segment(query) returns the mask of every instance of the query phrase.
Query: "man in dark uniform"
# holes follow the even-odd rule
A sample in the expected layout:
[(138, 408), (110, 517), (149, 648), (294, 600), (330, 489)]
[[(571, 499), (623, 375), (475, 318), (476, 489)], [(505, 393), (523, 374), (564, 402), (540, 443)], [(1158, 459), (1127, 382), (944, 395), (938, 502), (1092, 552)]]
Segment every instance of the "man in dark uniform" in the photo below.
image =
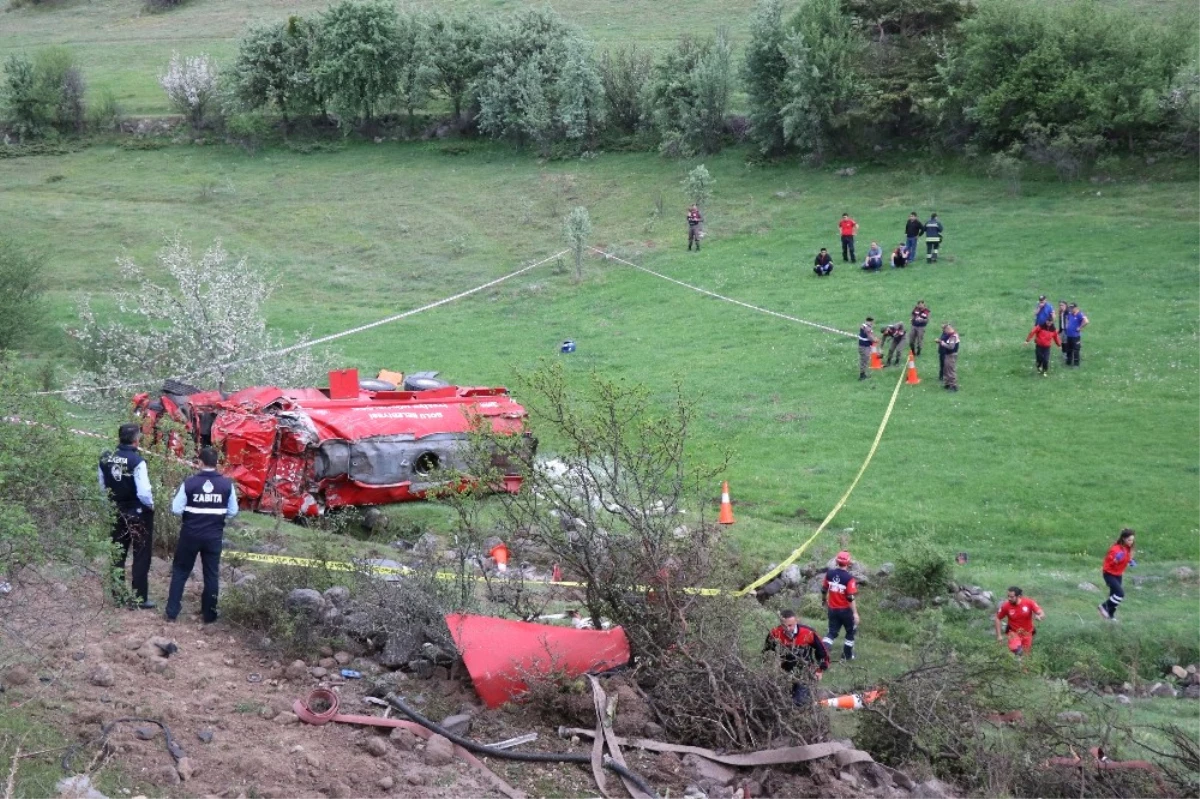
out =
[(695, 249), (699, 252), (703, 231), (702, 226), (703, 218), (697, 205), (693, 204), (689, 209), (687, 214), (688, 232), (688, 251), (692, 250), (693, 242), (695, 245)]
[(119, 444), (115, 452), (104, 452), (99, 459), (98, 471), (100, 487), (105, 490), (116, 508), (116, 517), (111, 534), (113, 545), (111, 592), (115, 601), (123, 600), (125, 564), (131, 548), (133, 552), (130, 581), (137, 608), (153, 609), (157, 606), (148, 599), (148, 574), (151, 562), (154, 526), (153, 501), (146, 463), (137, 451), (141, 433), (138, 424), (128, 423), (118, 427)]
[(864, 322), (860, 327), (858, 334), (859, 357), (860, 363), (860, 380), (867, 380), (867, 371), (870, 361), (870, 357), (875, 341), (873, 334), (873, 317), (867, 317)]
[(233, 481), (217, 472), (218, 454), (212, 447), (205, 447), (200, 451), (201, 470), (184, 481), (172, 501), (172, 513), (182, 516), (181, 530), (172, 568), (172, 576), (166, 609), (166, 619), (175, 621), (180, 611), (184, 587), (199, 554), (202, 563), (203, 585), (201, 608), (204, 623), (212, 623), (218, 619), (219, 565), (225, 522), (239, 512)]
[(793, 683), (792, 694), (793, 705), (799, 707), (811, 704), (811, 695), (803, 673), (809, 671), (818, 682), (830, 665), (827, 649), (814, 629), (799, 622), (794, 611), (786, 610), (781, 613), (782, 624), (772, 629), (768, 634), (762, 652), (772, 651), (779, 654), (781, 669), (799, 678)]
[(938, 259), (938, 253), (944, 230), (944, 227), (938, 218), (936, 213), (932, 213), (930, 218), (925, 224), (924, 229), (927, 251), (927, 263), (935, 263)]
[(854, 659), (855, 632), (859, 622), (859, 617), (855, 601), (857, 586), (855, 578), (848, 570), (852, 562), (851, 554), (847, 551), (842, 551), (837, 554), (834, 567), (827, 570), (822, 586), (822, 597), (827, 609), (829, 629), (823, 643), (827, 651), (832, 651), (834, 642), (844, 627), (845, 631), (842, 660), (849, 661)]
[(926, 327), (930, 316), (930, 311), (923, 300), (919, 300), (912, 311), (911, 318), (910, 349), (914, 356), (920, 356)]
[(882, 339), (889, 345), (883, 366), (900, 365), (901, 349), (906, 336), (905, 328), (902, 322), (897, 322), (892, 324), (886, 325), (882, 333)]

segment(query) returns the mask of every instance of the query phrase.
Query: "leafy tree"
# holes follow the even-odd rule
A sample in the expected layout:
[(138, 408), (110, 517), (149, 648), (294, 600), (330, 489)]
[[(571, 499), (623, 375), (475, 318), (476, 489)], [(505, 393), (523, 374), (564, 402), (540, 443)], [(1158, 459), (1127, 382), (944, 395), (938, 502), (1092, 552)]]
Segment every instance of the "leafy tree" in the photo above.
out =
[(592, 142), (603, 125), (606, 117), (603, 84), (589, 47), (582, 40), (574, 39), (568, 43), (565, 63), (558, 80), (557, 91), (558, 101), (557, 120), (565, 137), (570, 140), (582, 140), (586, 143)]
[(123, 280), (130, 284), (119, 287), (114, 298), (119, 316), (106, 318), (93, 307), (90, 296), (84, 299), (79, 312), (80, 326), (71, 333), (79, 344), (84, 366), (73, 382), (74, 398), (96, 405), (117, 404), (124, 395), (92, 388), (143, 380), (153, 382), (167, 378), (211, 382), (224, 391), (233, 381), (287, 383), (315, 376), (317, 359), (308, 349), (289, 353), (286, 358), (262, 358), (262, 354), (281, 348), (280, 336), (266, 328), (265, 307), (274, 286), (243, 259), (233, 262), (218, 240), (198, 258), (187, 244), (176, 236), (159, 252), (156, 273), (170, 276), (169, 283), (157, 283), (130, 258), (118, 258)]
[(748, 95), (752, 138), (765, 155), (776, 155), (782, 153), (786, 147), (782, 118), (782, 109), (784, 105), (784, 81), (788, 65), (784, 51), (786, 36), (782, 20), (782, 0), (759, 0), (751, 24), (751, 36), (743, 67), (743, 77)]
[(475, 13), (462, 15), (437, 14), (432, 19), (431, 39), (434, 65), (436, 69), (436, 86), (453, 106), (455, 120), (461, 118), (464, 103), (468, 100), (471, 88), (479, 78), (483, 65), (482, 47), (486, 37), (487, 23)]
[(843, 13), (840, 0), (805, 0), (792, 21), (793, 31), (784, 42), (784, 53), (787, 63), (784, 91), (785, 102), (781, 114), (786, 142), (804, 151), (822, 155), (837, 144), (846, 142), (857, 120), (853, 115), (859, 104), (861, 89), (858, 67), (861, 45), (853, 30), (850, 19)]
[(274, 108), (279, 112), (286, 124), (295, 117), (320, 111), (323, 105), (317, 90), (313, 59), (316, 31), (312, 23), (302, 18), (293, 16), (285, 23), (253, 27), (242, 40), (233, 70), (237, 97), (251, 109)]
[(563, 233), (565, 241), (571, 249), (574, 259), (576, 271), (576, 282), (582, 281), (582, 262), (592, 230), (590, 217), (586, 208), (582, 206), (577, 206), (564, 219)]
[(6, 120), (15, 133), (22, 139), (37, 138), (56, 133), (67, 134), (80, 132), (84, 126), (85, 112), (84, 98), (85, 86), (82, 75), (70, 51), (64, 48), (55, 47), (39, 50), (32, 59), (19, 55), (12, 55), (5, 61), (5, 79), (0, 91)]
[(549, 142), (551, 131), (551, 109), (544, 87), (544, 76), (537, 57), (518, 64), (512, 54), (506, 54), (493, 64), (478, 88), (480, 104), (479, 129), (497, 138), (510, 138), (521, 148), (530, 140), (543, 145)]
[(398, 16), (395, 39), (398, 64), (398, 79), (397, 94), (407, 113), (410, 127), (413, 122), (415, 110), (427, 101), (439, 77), (435, 57), (432, 26), (424, 13), (411, 10), (407, 10)]
[(720, 150), (725, 117), (733, 84), (732, 50), (724, 31), (718, 31), (716, 36), (698, 41), (686, 35), (656, 66), (654, 82), (651, 89), (655, 123), (662, 141), (659, 149), (666, 155), (686, 156), (696, 152), (714, 153)]
[(944, 69), (951, 114), (958, 110), (981, 142), (995, 148), (1023, 141), (1030, 129), (1045, 140), (1060, 140), (1061, 136), (1083, 140), (1095, 136), (1125, 143), (1130, 149), (1165, 125), (1169, 116), (1163, 99), (1189, 55), (1188, 37), (1195, 33), (1183, 24), (1164, 31), (1131, 11), (1088, 3), (1050, 4), (1000, 0), (982, 5), (977, 15), (963, 24), (963, 42)]
[(0, 234), (0, 321), (0, 352), (12, 349), (26, 338), (40, 324), (44, 310), (43, 297), (46, 286), (44, 274), (45, 261), (42, 256), (22, 246), (9, 237)]
[(639, 50), (635, 45), (628, 48), (622, 47), (612, 51), (606, 51), (601, 57), (598, 68), (606, 105), (608, 122), (623, 132), (630, 134), (635, 133), (649, 120), (650, 112), (647, 106), (647, 92), (654, 70), (653, 59), (650, 53)]
[(316, 66), (317, 86), (322, 96), (327, 98), (342, 122), (356, 121), (362, 123), (369, 123), (395, 94), (400, 81), (401, 62), (397, 45), (398, 16), (394, 6), (382, 0), (363, 2), (344, 0), (320, 15), (316, 45)]
[(959, 25), (975, 10), (972, 0), (843, 0), (845, 10), (858, 24), (863, 40), (863, 57), (860, 64), (870, 129), (878, 138), (925, 139), (930, 128), (936, 125), (936, 106), (941, 90), (937, 68), (947, 47), (955, 46), (959, 39)]

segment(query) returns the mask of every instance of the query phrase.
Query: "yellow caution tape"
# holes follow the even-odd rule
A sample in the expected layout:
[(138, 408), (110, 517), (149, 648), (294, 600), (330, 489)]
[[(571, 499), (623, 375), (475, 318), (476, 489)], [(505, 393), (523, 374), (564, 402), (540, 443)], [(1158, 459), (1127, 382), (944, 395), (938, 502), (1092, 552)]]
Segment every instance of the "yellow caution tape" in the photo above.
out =
[(904, 378), (904, 370), (901, 371), (888, 406), (867, 456), (850, 486), (812, 535), (799, 547), (792, 552), (782, 563), (749, 585), (737, 592), (736, 595), (743, 596), (753, 591), (774, 579), (788, 566), (796, 561), (834, 518), (844, 505), (862, 477), (876, 452), (892, 413)]

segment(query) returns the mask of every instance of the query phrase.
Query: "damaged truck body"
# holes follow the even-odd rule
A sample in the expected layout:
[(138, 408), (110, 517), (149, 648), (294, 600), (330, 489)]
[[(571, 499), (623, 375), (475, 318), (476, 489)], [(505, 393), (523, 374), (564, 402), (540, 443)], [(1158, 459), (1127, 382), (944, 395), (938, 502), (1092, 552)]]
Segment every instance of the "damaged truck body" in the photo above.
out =
[[(329, 388), (250, 387), (229, 395), (169, 381), (158, 398), (143, 393), (133, 399), (146, 433), (160, 438), (159, 421), (167, 417), (184, 426), (197, 446), (212, 445), (223, 453), (221, 471), (236, 482), (241, 507), (290, 519), (319, 516), (334, 508), (381, 505), (423, 499), (428, 490), (442, 484), (434, 479), (445, 470), (466, 471), (465, 454), (473, 429), (523, 437), (523, 453), (532, 459), (537, 442), (526, 429), (526, 411), (501, 387), (459, 387), (434, 379), (435, 372), (404, 376), (382, 373), (395, 379), (359, 380), (356, 369), (331, 371)], [(521, 478), (510, 462), (496, 462), (507, 474), (498, 490), (519, 491)], [(176, 451), (181, 450), (178, 439), (167, 442)]]

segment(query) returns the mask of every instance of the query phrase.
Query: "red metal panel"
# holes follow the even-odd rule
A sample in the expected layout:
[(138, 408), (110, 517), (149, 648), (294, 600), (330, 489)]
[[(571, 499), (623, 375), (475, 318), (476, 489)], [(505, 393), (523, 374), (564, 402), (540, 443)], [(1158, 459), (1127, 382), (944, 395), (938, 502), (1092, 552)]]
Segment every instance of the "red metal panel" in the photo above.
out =
[(358, 399), (360, 395), (358, 372), (354, 367), (340, 370), (329, 371), (329, 398), (335, 400)]

